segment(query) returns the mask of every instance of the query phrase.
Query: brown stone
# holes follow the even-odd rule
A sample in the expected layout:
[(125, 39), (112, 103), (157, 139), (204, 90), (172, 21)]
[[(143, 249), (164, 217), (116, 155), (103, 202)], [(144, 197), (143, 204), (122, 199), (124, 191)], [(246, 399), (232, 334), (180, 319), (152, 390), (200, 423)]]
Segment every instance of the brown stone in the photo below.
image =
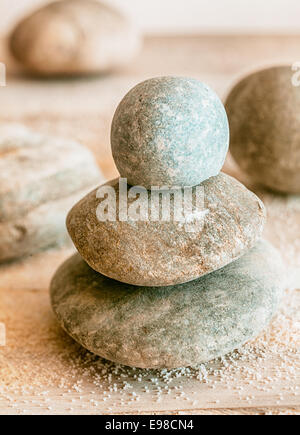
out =
[[(76, 248), (89, 265), (97, 271), (111, 278), (134, 285), (157, 286), (172, 285), (190, 281), (220, 268), (238, 258), (250, 249), (261, 236), (265, 220), (265, 211), (262, 202), (239, 182), (227, 175), (221, 173), (217, 177), (213, 177), (201, 184), (204, 194), (204, 204), (196, 210), (199, 216), (195, 221), (191, 228), (173, 219), (169, 221), (133, 220), (129, 217), (127, 221), (121, 221), (118, 215), (116, 221), (99, 221), (96, 212), (101, 200), (97, 198), (97, 188), (79, 202), (70, 212), (67, 219), (67, 228)], [(106, 184), (114, 187), (117, 199), (117, 211), (119, 207), (119, 179)], [(171, 208), (174, 208), (174, 198), (171, 198)], [(135, 202), (130, 199), (129, 204)], [(195, 187), (192, 194), (195, 195)]]
[(92, 0), (65, 0), (53, 2), (43, 7), (21, 21), (12, 32), (10, 43), (11, 50), (15, 58), (30, 72), (42, 75), (64, 75), (89, 74), (109, 71), (130, 61), (137, 53), (140, 47), (140, 40), (134, 28), (120, 12), (103, 3)]

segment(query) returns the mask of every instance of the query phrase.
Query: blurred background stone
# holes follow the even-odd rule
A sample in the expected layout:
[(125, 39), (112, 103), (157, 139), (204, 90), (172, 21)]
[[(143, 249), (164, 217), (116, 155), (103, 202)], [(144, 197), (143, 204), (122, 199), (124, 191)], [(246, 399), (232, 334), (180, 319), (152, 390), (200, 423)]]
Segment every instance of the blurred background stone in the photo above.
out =
[(239, 348), (247, 341), (260, 333), (268, 324), (275, 313), (283, 293), (284, 281), (284, 271), (280, 256), (270, 244), (261, 241), (241, 258), (220, 270), (188, 283), (180, 285), (160, 288), (132, 286), (115, 281), (95, 272), (77, 254), (65, 262), (56, 273), (51, 284), (51, 298), (54, 311), (62, 327), (76, 340), (90, 351), (117, 363), (142, 368), (175, 368), (199, 365)]
[(299, 118), (300, 104), (300, 80), (297, 86), (297, 76), (292, 71), (290, 66), (280, 66), (259, 71), (241, 80), (233, 89), (227, 98), (225, 107), (228, 115), (230, 127), (230, 150), (235, 160), (253, 181), (276, 191), (288, 193), (300, 193), (300, 122)]
[(16, 26), (11, 35), (9, 44), (12, 54), (28, 72), (49, 77), (59, 75), (65, 76), (93, 74), (109, 72), (131, 61), (138, 52), (141, 45), (141, 40), (134, 26), (118, 11), (104, 3), (100, 3), (94, 0), (62, 0), (50, 3), (25, 18)]
[(68, 240), (65, 225), (66, 216), (70, 207), (78, 201), (85, 192), (102, 181), (103, 177), (91, 153), (81, 145), (73, 141), (39, 134), (20, 125), (10, 124), (0, 126), (0, 262), (11, 260), (26, 255), (57, 245), (64, 245)]
[(9, 43), (12, 54), (28, 72), (38, 75), (49, 77), (59, 75), (70, 76), (104, 73), (109, 72), (131, 61), (140, 49), (141, 43), (140, 37), (132, 24), (118, 11), (104, 3), (100, 3), (94, 0), (60, 0), (48, 4), (21, 21), (12, 32)]

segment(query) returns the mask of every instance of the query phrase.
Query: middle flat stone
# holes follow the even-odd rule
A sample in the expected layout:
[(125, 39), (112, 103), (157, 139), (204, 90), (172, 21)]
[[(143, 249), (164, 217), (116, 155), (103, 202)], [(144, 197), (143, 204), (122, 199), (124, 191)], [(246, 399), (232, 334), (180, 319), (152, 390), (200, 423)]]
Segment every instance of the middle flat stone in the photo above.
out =
[(76, 247), (83, 259), (95, 270), (106, 276), (125, 283), (142, 286), (167, 286), (191, 281), (225, 266), (241, 256), (251, 248), (261, 236), (265, 219), (265, 208), (259, 198), (236, 180), (222, 173), (193, 188), (161, 192), (152, 192), (126, 185), (124, 193), (118, 179), (109, 182), (89, 194), (73, 207), (67, 218), (67, 228)]

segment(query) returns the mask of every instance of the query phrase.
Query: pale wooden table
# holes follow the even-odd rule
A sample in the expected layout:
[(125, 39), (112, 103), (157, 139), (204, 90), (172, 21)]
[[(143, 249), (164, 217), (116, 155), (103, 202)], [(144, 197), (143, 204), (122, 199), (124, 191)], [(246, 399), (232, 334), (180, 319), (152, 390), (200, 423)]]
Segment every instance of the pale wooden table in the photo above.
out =
[[(270, 215), (264, 235), (280, 249), (285, 260), (289, 279), (287, 290), (280, 310), (269, 330), (248, 346), (231, 361), (225, 360), (212, 363), (201, 369), (189, 371), (183, 375), (177, 371), (168, 374), (172, 379), (168, 384), (165, 373), (118, 368), (87, 353), (63, 333), (56, 323), (49, 304), (48, 289), (50, 280), (57, 266), (72, 253), (72, 248), (42, 253), (19, 262), (0, 267), (0, 321), (6, 324), (7, 342), (5, 347), (0, 347), (0, 414), (65, 413), (74, 414), (125, 413), (253, 414), (257, 413), (290, 414), (300, 413), (299, 383), (300, 363), (299, 359), (300, 253), (300, 197), (294, 196), (274, 195), (250, 185), (247, 179), (234, 165), (229, 158), (224, 169), (238, 178), (258, 193), (266, 203)], [(159, 75), (182, 75), (196, 77), (212, 86), (224, 98), (232, 85), (243, 73), (261, 66), (285, 62), (292, 63), (299, 60), (300, 37), (203, 37), (175, 37), (146, 39), (143, 51), (137, 60), (126, 68), (112, 75), (89, 79), (44, 81), (23, 77), (8, 57), (2, 43), (0, 51), (0, 61), (7, 63), (8, 75), (7, 88), (0, 88), (0, 122), (22, 122), (38, 130), (55, 133), (80, 140), (94, 152), (106, 177), (111, 178), (117, 174), (109, 149), (109, 132), (111, 117), (120, 98), (136, 83), (146, 78)]]

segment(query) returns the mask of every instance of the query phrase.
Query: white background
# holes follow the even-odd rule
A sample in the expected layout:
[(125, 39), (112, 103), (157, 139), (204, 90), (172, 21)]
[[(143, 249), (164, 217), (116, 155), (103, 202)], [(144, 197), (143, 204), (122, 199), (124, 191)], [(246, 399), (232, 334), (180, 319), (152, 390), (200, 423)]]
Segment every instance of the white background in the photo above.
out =
[[(300, 33), (300, 0), (105, 0), (109, 3), (116, 4), (135, 20), (141, 29), (147, 34), (176, 33), (295, 33)], [(19, 17), (24, 13), (39, 5), (47, 2), (47, 0), (0, 0), (0, 33), (6, 32)]]

